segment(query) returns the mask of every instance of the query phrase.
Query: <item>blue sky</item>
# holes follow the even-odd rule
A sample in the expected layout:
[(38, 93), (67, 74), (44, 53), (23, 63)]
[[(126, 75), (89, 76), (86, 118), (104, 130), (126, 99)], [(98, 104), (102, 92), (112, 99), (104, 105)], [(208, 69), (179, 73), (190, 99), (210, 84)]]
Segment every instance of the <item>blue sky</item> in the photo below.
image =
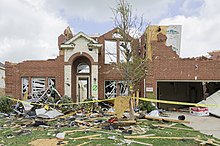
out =
[[(0, 11), (0, 62), (10, 61), (15, 62), (19, 62), (30, 59), (34, 60), (38, 59), (42, 60), (50, 58), (54, 58), (58, 55), (57, 38), (64, 30), (68, 26), (70, 26), (73, 32), (76, 33), (82, 31), (89, 35), (91, 34), (98, 33), (102, 34), (108, 31), (114, 27), (111, 9), (116, 6), (116, 0), (49, 0), (1, 0)], [(145, 21), (155, 25), (182, 25), (181, 57), (187, 57), (207, 55), (207, 52), (220, 49), (220, 28), (219, 30), (220, 22), (220, 8), (220, 0), (127, 0), (131, 4), (135, 14), (136, 13), (139, 15), (143, 14)]]

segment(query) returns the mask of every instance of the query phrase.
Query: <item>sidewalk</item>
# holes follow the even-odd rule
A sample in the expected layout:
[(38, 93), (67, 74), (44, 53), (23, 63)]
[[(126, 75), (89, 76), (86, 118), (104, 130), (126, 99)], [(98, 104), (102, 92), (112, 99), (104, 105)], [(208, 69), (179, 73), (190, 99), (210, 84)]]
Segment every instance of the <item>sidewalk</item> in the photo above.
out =
[(178, 119), (179, 114), (180, 115), (183, 115), (187, 118), (184, 120), (190, 121), (190, 124), (184, 124), (195, 129), (196, 130), (200, 131), (200, 132), (208, 135), (212, 135), (217, 138), (220, 139), (220, 118), (215, 117), (211, 116), (204, 117), (194, 116), (188, 113), (184, 112), (166, 112), (169, 116), (171, 118)]

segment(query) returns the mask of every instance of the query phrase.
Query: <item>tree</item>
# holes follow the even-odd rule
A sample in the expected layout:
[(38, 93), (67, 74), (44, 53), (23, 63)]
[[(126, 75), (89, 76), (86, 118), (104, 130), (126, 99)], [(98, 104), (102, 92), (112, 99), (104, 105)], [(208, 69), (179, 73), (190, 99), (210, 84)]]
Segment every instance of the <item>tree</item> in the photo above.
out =
[[(138, 39), (135, 39), (143, 29), (143, 16), (138, 18), (138, 14), (134, 15), (133, 16), (132, 7), (126, 0), (119, 0), (116, 8), (112, 8), (112, 11), (114, 15), (113, 22), (114, 20), (115, 27), (119, 29), (119, 31), (118, 31), (121, 35), (122, 36), (121, 41), (123, 42), (120, 46), (120, 53), (124, 56), (125, 60), (124, 62), (120, 62), (114, 65), (116, 66), (116, 67), (124, 78), (124, 82), (125, 86), (124, 87), (128, 89), (128, 93), (130, 97), (132, 95), (139, 89), (140, 85), (140, 82), (144, 79), (147, 74), (148, 71), (147, 58), (142, 55), (140, 51), (141, 51), (140, 45)], [(133, 111), (132, 103), (131, 99), (130, 106), (130, 111)], [(130, 33), (131, 34), (133, 38), (130, 37)], [(131, 44), (129, 47), (129, 43)], [(129, 115), (132, 116), (134, 115)], [(132, 119), (134, 118), (133, 116)]]

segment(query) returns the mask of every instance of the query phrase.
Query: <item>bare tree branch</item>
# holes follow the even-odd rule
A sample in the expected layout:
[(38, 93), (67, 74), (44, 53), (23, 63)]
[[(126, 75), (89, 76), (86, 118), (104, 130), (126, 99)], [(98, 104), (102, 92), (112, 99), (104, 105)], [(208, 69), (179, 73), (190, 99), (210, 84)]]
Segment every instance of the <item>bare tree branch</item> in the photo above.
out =
[[(142, 79), (147, 75), (148, 71), (148, 69), (147, 58), (143, 55), (138, 54), (138, 51), (141, 47), (138, 40), (133, 37), (138, 37), (143, 30), (144, 23), (143, 19), (143, 15), (139, 17), (136, 13), (134, 16), (132, 9), (132, 6), (125, 0), (118, 0), (117, 6), (114, 8), (112, 8), (113, 15), (114, 15), (113, 19), (115, 27), (118, 28), (119, 32), (120, 33), (122, 37), (120, 41), (122, 42), (120, 45), (120, 50), (121, 56), (123, 56), (125, 60), (124, 62), (119, 62), (114, 64), (120, 73), (124, 78), (125, 87), (139, 87), (139, 85)], [(129, 93), (132, 94), (136, 91), (131, 91), (129, 90)]]

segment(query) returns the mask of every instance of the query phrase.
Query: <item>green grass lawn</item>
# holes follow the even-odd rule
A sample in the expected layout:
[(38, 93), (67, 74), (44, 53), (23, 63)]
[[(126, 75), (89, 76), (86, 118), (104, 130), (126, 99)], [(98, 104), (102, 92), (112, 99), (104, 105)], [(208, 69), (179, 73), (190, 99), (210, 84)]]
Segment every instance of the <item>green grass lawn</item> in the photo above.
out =
[[(13, 121), (9, 119), (0, 119), (0, 126), (3, 128), (0, 128), (0, 145), (2, 144), (5, 146), (28, 146), (28, 143), (34, 140), (38, 139), (42, 139), (55, 138), (55, 136), (58, 132), (62, 132), (76, 129), (80, 128), (66, 127), (56, 128), (55, 125), (57, 125), (57, 121), (47, 123), (50, 125), (49, 128), (31, 127), (21, 127), (17, 125), (22, 125), (22, 121)], [(75, 146), (81, 144), (85, 142), (90, 142), (84, 145), (110, 146), (119, 145), (128, 145), (125, 143), (123, 143), (124, 140), (129, 138), (124, 138), (124, 136), (133, 135), (139, 135), (137, 134), (122, 134), (117, 130), (106, 130), (100, 129), (102, 130), (86, 131), (74, 132), (66, 134), (64, 141), (68, 141), (67, 146)], [(213, 137), (202, 134), (197, 131), (171, 129), (169, 128), (161, 128), (152, 126), (152, 124), (173, 124), (171, 123), (166, 123), (155, 121), (143, 120), (136, 122), (140, 127), (146, 131), (140, 135), (155, 134), (156, 137), (197, 137), (202, 140), (214, 139)], [(197, 146), (199, 143), (194, 140), (179, 140), (155, 139), (145, 139), (129, 139), (133, 140), (154, 145), (155, 146)], [(76, 140), (70, 139), (82, 136), (94, 135), (96, 134), (102, 134), (95, 139), (86, 139)], [(186, 128), (191, 129), (181, 124), (176, 124), (174, 127)], [(118, 135), (113, 134), (109, 134), (99, 133), (99, 131), (106, 132), (117, 133)], [(19, 130), (30, 130), (26, 133), (19, 132)], [(132, 146), (141, 145), (136, 143), (131, 143)], [(8, 136), (12, 135), (12, 137)]]

